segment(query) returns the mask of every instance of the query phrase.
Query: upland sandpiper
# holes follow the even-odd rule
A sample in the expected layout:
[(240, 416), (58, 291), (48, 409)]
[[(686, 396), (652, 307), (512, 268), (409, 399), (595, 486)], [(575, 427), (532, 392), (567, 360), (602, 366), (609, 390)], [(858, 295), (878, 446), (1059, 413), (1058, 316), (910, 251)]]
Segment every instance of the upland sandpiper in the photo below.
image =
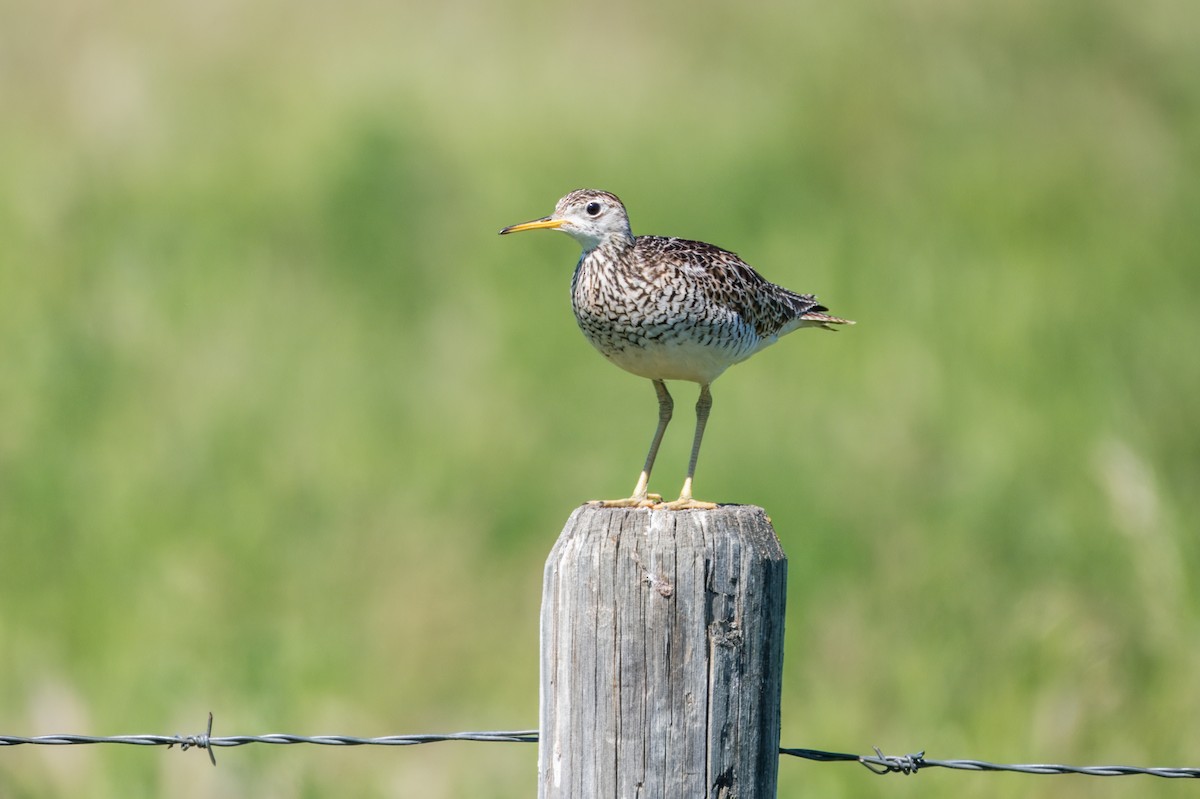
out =
[[(594, 501), (604, 507), (647, 507), (671, 509), (712, 509), (716, 504), (693, 499), (692, 484), (701, 443), (711, 406), (710, 384), (730, 366), (743, 361), (793, 330), (805, 327), (825, 328), (854, 322), (829, 315), (813, 294), (798, 294), (769, 282), (733, 253), (707, 243), (669, 237), (633, 235), (625, 207), (618, 197), (605, 191), (580, 188), (559, 200), (552, 215), (502, 229), (501, 234), (540, 229), (555, 229), (567, 233), (581, 245), (583, 251), (572, 278), (572, 308), (583, 334), (606, 358), (623, 369), (652, 381), (659, 402), (659, 419), (643, 469), (630, 498)], [(700, 384), (695, 431), (687, 475), (678, 500), (662, 503), (661, 496), (647, 492), (651, 470), (674, 407), (665, 380), (685, 380)]]

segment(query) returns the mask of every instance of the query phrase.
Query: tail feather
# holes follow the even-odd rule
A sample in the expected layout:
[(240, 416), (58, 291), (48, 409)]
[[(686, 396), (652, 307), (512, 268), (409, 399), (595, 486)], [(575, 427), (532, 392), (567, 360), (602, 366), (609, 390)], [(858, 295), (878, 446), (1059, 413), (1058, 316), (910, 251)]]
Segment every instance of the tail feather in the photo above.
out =
[(805, 321), (813, 323), (813, 326), (817, 326), (835, 333), (837, 329), (829, 325), (853, 325), (856, 321), (840, 318), (814, 309), (800, 315), (800, 318)]

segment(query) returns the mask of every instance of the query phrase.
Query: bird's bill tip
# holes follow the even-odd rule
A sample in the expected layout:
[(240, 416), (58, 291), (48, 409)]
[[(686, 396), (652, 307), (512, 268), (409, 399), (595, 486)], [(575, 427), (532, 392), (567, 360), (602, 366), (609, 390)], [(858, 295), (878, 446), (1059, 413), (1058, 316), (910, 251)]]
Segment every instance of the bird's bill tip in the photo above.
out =
[(549, 217), (539, 219), (506, 227), (499, 231), (500, 235), (530, 230), (543, 229), (555, 229), (562, 226), (564, 220)]

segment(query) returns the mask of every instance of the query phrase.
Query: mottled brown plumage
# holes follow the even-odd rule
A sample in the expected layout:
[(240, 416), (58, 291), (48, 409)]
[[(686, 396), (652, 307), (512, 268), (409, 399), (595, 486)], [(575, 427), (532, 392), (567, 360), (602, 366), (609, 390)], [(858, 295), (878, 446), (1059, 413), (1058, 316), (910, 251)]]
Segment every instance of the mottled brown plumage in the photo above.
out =
[[(575, 238), (584, 249), (572, 279), (572, 304), (576, 319), (585, 336), (604, 356), (625, 370), (652, 380), (659, 398), (660, 418), (647, 460), (631, 498), (601, 502), (609, 506), (650, 506), (674, 509), (715, 507), (692, 498), (692, 478), (711, 402), (709, 386), (729, 366), (742, 361), (795, 329), (854, 323), (829, 315), (812, 294), (799, 294), (769, 282), (733, 253), (707, 243), (667, 237), (633, 236), (624, 205), (614, 194), (585, 188), (562, 197), (551, 216), (502, 229), (502, 234), (534, 229), (559, 229)], [(700, 384), (696, 430), (688, 474), (678, 500), (663, 504), (647, 491), (649, 475), (674, 405), (663, 380), (687, 380)]]

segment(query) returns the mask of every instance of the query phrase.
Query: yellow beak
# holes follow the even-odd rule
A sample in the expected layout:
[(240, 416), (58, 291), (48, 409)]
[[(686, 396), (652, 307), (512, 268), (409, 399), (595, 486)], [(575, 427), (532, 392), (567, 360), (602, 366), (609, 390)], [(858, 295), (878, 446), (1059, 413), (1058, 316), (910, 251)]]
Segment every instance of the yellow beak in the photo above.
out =
[(539, 219), (506, 227), (499, 232), (502, 235), (517, 232), (540, 229), (555, 229), (562, 226), (564, 220), (549, 217)]

